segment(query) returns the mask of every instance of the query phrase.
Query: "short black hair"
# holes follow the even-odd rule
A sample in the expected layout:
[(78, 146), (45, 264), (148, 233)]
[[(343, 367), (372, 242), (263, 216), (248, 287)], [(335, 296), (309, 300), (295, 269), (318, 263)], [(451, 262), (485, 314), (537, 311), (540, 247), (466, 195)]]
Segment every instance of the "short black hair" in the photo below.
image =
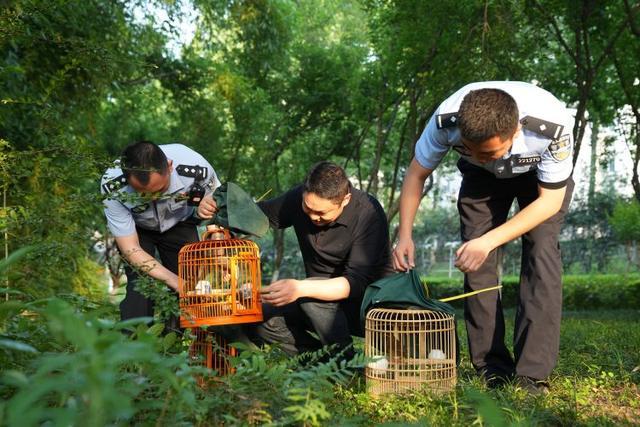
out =
[(345, 196), (349, 193), (350, 183), (343, 168), (332, 162), (326, 161), (321, 161), (313, 166), (310, 170), (304, 182), (304, 192), (314, 194), (321, 198), (330, 200), (336, 204), (341, 203)]
[(458, 126), (463, 139), (478, 144), (496, 136), (503, 140), (512, 137), (517, 129), (519, 118), (519, 113), (517, 104), (513, 97), (503, 90), (492, 88), (484, 88), (469, 92), (463, 99), (458, 112)]
[(163, 175), (168, 171), (168, 161), (166, 156), (159, 146), (150, 141), (142, 140), (129, 145), (123, 150), (121, 158), (121, 168), (127, 181), (133, 175), (142, 185), (146, 185), (149, 181), (151, 172), (157, 172)]

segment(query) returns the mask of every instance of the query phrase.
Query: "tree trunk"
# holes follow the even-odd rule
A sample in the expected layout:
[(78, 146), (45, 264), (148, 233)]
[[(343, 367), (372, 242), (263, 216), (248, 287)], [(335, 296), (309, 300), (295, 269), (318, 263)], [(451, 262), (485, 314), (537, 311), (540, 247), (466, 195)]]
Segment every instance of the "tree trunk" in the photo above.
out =
[(598, 161), (597, 155), (598, 141), (598, 135), (599, 127), (597, 122), (592, 122), (591, 145), (591, 150), (590, 167), (589, 176), (588, 199), (588, 206), (592, 208), (595, 191), (597, 171)]

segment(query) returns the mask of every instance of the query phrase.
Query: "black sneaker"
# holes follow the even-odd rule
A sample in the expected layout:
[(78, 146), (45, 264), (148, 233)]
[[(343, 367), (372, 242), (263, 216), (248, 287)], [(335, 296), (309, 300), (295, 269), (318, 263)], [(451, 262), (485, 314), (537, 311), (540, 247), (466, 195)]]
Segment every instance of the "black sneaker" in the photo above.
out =
[(518, 388), (523, 390), (529, 394), (533, 396), (537, 396), (549, 394), (549, 384), (545, 381), (541, 380), (537, 380), (533, 378), (525, 376), (516, 376), (515, 386)]
[(489, 367), (485, 367), (478, 370), (478, 375), (483, 379), (486, 384), (488, 388), (493, 389), (500, 388), (512, 381), (513, 375), (504, 372), (500, 370), (493, 369)]

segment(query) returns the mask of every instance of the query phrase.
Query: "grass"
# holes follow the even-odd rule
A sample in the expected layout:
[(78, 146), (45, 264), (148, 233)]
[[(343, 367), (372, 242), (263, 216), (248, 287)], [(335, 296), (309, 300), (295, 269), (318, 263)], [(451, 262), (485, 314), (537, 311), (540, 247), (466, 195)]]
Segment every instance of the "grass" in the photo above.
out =
[[(66, 296), (64, 300), (56, 299), (31, 302), (26, 305), (17, 301), (0, 304), (0, 318), (4, 318), (0, 347), (0, 366), (10, 371), (0, 375), (0, 425), (70, 425), (74, 422), (55, 422), (63, 418), (82, 420), (100, 404), (113, 410), (100, 412), (106, 424), (209, 425), (323, 425), (331, 426), (408, 425), (462, 426), (555, 425), (565, 426), (640, 425), (640, 310), (610, 310), (566, 311), (562, 322), (560, 359), (551, 379), (551, 395), (532, 397), (512, 385), (491, 391), (476, 377), (468, 358), (464, 322), (458, 321), (462, 358), (455, 392), (439, 395), (426, 392), (375, 399), (367, 394), (362, 377), (355, 377), (346, 385), (340, 385), (346, 371), (331, 364), (308, 365), (306, 359), (288, 358), (273, 348), (236, 358), (237, 373), (214, 382), (210, 388), (199, 388), (193, 378), (202, 373), (189, 366), (185, 353), (188, 342), (171, 335), (161, 337), (162, 327), (138, 325), (136, 341), (124, 336), (109, 319), (116, 317), (117, 308), (111, 304), (97, 305), (81, 297)], [(506, 310), (507, 332), (513, 329), (514, 310)], [(31, 423), (24, 421), (23, 408), (28, 406)], [(165, 416), (156, 419), (160, 406)]]
[[(463, 321), (458, 324), (463, 349), (457, 389), (455, 393), (439, 396), (423, 393), (374, 399), (365, 393), (365, 384), (358, 378), (349, 387), (338, 387), (333, 407), (335, 423), (346, 425), (461, 425), (565, 425), (570, 426), (640, 425), (640, 311), (633, 310), (565, 312), (561, 332), (561, 351), (558, 365), (550, 379), (551, 394), (533, 398), (511, 384), (497, 390), (488, 390), (476, 376), (469, 361)], [(507, 310), (508, 331), (513, 329), (514, 310)]]

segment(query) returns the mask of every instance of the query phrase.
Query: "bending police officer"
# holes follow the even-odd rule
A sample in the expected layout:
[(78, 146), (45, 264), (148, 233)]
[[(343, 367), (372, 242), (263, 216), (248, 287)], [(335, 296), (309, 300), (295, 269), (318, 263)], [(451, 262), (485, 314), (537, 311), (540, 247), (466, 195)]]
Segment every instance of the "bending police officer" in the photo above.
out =
[[(547, 91), (525, 82), (478, 82), (461, 88), (442, 103), (431, 118), (416, 145), (415, 154), (404, 180), (400, 203), (400, 226), (398, 242), (393, 252), (394, 266), (401, 271), (414, 267), (413, 223), (425, 181), (450, 149), (456, 150), (460, 155), (458, 167), (463, 177), (458, 199), (463, 244), (457, 251), (456, 266), (465, 273), (465, 291), (487, 288), (498, 283), (497, 251), (500, 246), (522, 235), (521, 280), (514, 335), (514, 359), (504, 343), (505, 329), (500, 294), (494, 291), (465, 299), (465, 316), (472, 364), (490, 385), (498, 385), (516, 375), (518, 384), (534, 395), (548, 391), (547, 379), (557, 362), (562, 301), (561, 264), (558, 237), (572, 194), (572, 143), (571, 134), (573, 119), (563, 104)], [(506, 218), (514, 199), (518, 201), (519, 212), (511, 218)]]
[[(200, 154), (182, 144), (157, 145), (148, 141), (139, 141), (125, 148), (119, 161), (104, 173), (101, 183), (101, 192), (107, 196), (103, 203), (108, 226), (122, 255), (131, 264), (125, 267), (127, 279), (126, 295), (120, 306), (122, 320), (153, 315), (153, 302), (135, 290), (140, 271), (163, 282), (176, 292), (178, 287), (178, 252), (183, 245), (198, 240), (197, 227), (198, 220), (194, 216), (194, 207), (205, 194), (210, 194), (220, 183), (212, 166)], [(160, 262), (154, 258), (157, 250)]]

